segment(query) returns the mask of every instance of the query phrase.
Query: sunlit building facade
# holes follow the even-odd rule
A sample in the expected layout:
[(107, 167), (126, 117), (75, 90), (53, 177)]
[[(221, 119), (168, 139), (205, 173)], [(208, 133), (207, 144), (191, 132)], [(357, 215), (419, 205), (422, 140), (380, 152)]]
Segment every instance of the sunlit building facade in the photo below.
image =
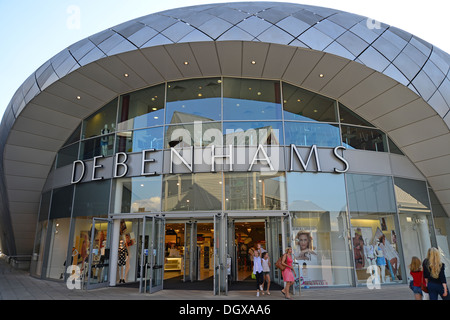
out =
[[(86, 289), (132, 283), (142, 292), (152, 292), (189, 283), (208, 283), (214, 294), (223, 294), (251, 276), (249, 251), (259, 243), (268, 251), (273, 265), (287, 247), (292, 247), (300, 278), (295, 287), (324, 287), (406, 283), (409, 272), (408, 266), (413, 255), (423, 259), (430, 247), (439, 247), (445, 262), (449, 256), (449, 227), (450, 91), (448, 54), (409, 33), (360, 16), (330, 9), (285, 3), (255, 2), (206, 5), (170, 10), (138, 18), (89, 37), (69, 47), (44, 64), (19, 88), (4, 116), (1, 129), (3, 174), (1, 180), (2, 251), (12, 255), (31, 255), (30, 274), (46, 279), (68, 279), (75, 271)], [(271, 268), (273, 282), (283, 284), (279, 270)]]

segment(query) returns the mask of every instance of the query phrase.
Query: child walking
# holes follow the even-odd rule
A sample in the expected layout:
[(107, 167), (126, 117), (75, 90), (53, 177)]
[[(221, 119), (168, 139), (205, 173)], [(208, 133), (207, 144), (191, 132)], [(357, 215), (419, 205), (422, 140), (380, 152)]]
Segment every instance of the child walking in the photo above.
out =
[[(262, 267), (264, 279), (265, 280), (263, 281), (267, 283), (267, 292), (266, 290), (267, 295), (270, 295), (270, 291), (269, 293), (271, 279), (270, 278), (270, 267), (269, 256), (267, 252), (263, 252), (262, 255)], [(264, 283), (263, 284), (263, 289), (264, 287)]]
[(423, 293), (422, 292), (423, 272), (422, 268), (422, 264), (419, 258), (415, 256), (413, 256), (411, 262), (409, 266), (411, 276), (412, 276), (413, 280), (410, 281), (410, 288), (413, 292), (415, 297), (415, 300), (422, 300)]

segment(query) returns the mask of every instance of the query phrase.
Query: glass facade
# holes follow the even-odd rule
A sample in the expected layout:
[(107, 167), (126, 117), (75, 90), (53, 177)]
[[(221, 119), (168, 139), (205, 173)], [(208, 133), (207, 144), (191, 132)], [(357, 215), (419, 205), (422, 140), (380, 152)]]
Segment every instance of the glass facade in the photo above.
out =
[(145, 149), (168, 149), (174, 147), (193, 146), (200, 147), (225, 145), (248, 146), (261, 144), (266, 145), (286, 145), (332, 147), (340, 145), (350, 149), (402, 154), (400, 150), (384, 133), (337, 101), (280, 81), (218, 77), (169, 82), (126, 94), (120, 96), (86, 119), (68, 140), (58, 154), (56, 164), (57, 168), (68, 165), (77, 159), (85, 160), (100, 156), (110, 156), (118, 152), (139, 152)]
[[(408, 274), (407, 267), (413, 255), (423, 259), (429, 246), (439, 246), (445, 256), (449, 258), (449, 221), (432, 190), (428, 190), (426, 182), (397, 177), (393, 174), (379, 175), (363, 173), (291, 172), (283, 168), (276, 172), (220, 170), (216, 172), (163, 173), (150, 176), (135, 176), (80, 183), (48, 191), (42, 195), (41, 211), (35, 245), (35, 274), (60, 280), (68, 261), (85, 271), (86, 260), (91, 254), (101, 260), (103, 244), (110, 231), (105, 225), (93, 223), (93, 218), (121, 219), (120, 239), (128, 243), (128, 254), (133, 258), (128, 262), (126, 279), (135, 279), (140, 276), (141, 248), (140, 231), (141, 217), (157, 214), (189, 218), (204, 214), (220, 214), (265, 217), (277, 227), (269, 232), (278, 235), (271, 240), (277, 243), (286, 235), (284, 243), (292, 245), (297, 265), (305, 286), (327, 286), (364, 285), (378, 274), (382, 283), (405, 282)], [(150, 149), (161, 151), (163, 159), (171, 155), (171, 148), (194, 146), (198, 149), (223, 145), (246, 149), (260, 145), (278, 147), (288, 146), (332, 148), (339, 146), (363, 152), (403, 153), (387, 135), (337, 101), (280, 81), (269, 80), (214, 77), (169, 82), (121, 95), (87, 118), (58, 152), (55, 164), (55, 171), (70, 165), (76, 160), (89, 160), (99, 156), (107, 157), (122, 152), (132, 155)], [(274, 214), (285, 215), (290, 219), (271, 221)], [(101, 271), (95, 271), (92, 275), (104, 281)], [(272, 248), (274, 243), (266, 243), (266, 248)]]
[(360, 283), (365, 283), (375, 272), (380, 275), (380, 282), (385, 283), (403, 280), (400, 265), (401, 259), (399, 254), (400, 250), (400, 242), (397, 236), (399, 234), (398, 225), (396, 221), (396, 204), (393, 189), (392, 177), (354, 174), (347, 175), (349, 200), (349, 209), (351, 228), (351, 235), (354, 257), (354, 261), (357, 278)]

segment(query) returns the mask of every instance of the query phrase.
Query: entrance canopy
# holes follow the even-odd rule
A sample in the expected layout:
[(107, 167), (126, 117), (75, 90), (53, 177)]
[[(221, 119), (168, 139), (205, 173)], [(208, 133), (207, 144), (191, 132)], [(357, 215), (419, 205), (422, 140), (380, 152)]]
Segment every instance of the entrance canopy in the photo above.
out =
[(164, 82), (188, 78), (220, 76), (278, 79), (338, 100), (357, 114), (384, 130), (427, 179), (447, 213), (450, 214), (450, 81), (448, 77), (450, 66), (450, 56), (432, 45), (406, 32), (384, 24), (375, 24), (368, 18), (332, 9), (284, 3), (258, 2), (205, 5), (176, 9), (149, 15), (121, 24), (82, 40), (67, 48), (45, 63), (19, 88), (8, 106), (1, 124), (0, 140), (2, 172), (0, 186), (0, 215), (3, 251), (12, 254), (31, 254), (41, 193), (57, 152), (85, 117), (93, 113), (119, 94)]

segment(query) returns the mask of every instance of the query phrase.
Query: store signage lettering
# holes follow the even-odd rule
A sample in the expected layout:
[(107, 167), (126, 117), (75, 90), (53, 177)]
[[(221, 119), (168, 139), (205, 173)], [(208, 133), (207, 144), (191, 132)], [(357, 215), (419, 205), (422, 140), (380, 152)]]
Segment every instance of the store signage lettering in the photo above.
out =
[[(299, 171), (294, 168), (296, 162), (300, 164), (303, 171), (316, 172), (322, 172), (320, 162), (318, 149), (316, 145), (310, 146), (307, 157), (302, 157), (295, 145), (290, 145), (290, 162), (288, 171)], [(254, 165), (260, 163), (264, 165), (264, 169), (259, 169), (260, 171), (269, 172), (276, 172), (278, 171), (268, 154), (264, 146), (259, 144), (247, 168), (248, 172), (254, 171)], [(185, 148), (190, 149), (189, 156), (184, 157), (176, 148), (170, 148), (170, 166), (169, 173), (173, 173), (173, 169), (174, 165), (181, 165), (187, 168), (189, 172), (194, 173), (194, 147)], [(230, 172), (235, 170), (234, 163), (233, 145), (229, 145), (225, 154), (216, 154), (216, 146), (211, 146), (211, 152), (210, 156), (211, 162), (211, 172), (216, 172), (216, 159), (225, 159), (223, 164), (225, 171), (227, 165)], [(129, 171), (128, 154), (123, 152), (119, 152), (114, 155), (113, 168), (113, 178), (121, 178), (127, 176)], [(155, 171), (150, 170), (151, 164), (157, 161), (150, 156), (157, 149), (149, 149), (141, 151), (141, 161), (140, 176), (151, 176), (159, 174)], [(80, 159), (73, 162), (71, 183), (76, 184), (80, 182), (85, 178), (86, 172), (86, 163)], [(93, 158), (92, 164), (91, 181), (102, 180), (105, 178), (100, 173), (104, 167), (102, 163), (104, 156), (97, 156)], [(349, 167), (349, 163), (343, 156), (339, 154), (338, 150), (347, 150), (342, 146), (338, 146), (333, 149), (333, 157), (342, 164), (342, 169), (334, 168), (334, 173), (344, 173), (348, 171)], [(310, 165), (315, 161), (315, 166)]]

